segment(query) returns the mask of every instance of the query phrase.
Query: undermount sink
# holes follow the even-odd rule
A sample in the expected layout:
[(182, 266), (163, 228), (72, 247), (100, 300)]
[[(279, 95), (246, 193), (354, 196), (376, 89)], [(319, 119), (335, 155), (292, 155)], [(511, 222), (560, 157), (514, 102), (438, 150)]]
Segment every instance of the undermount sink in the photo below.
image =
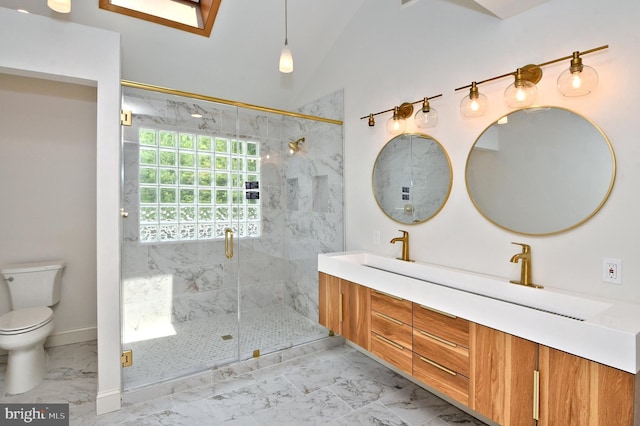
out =
[(611, 304), (604, 302), (566, 294), (549, 289), (539, 289), (513, 284), (506, 279), (442, 266), (416, 262), (407, 262), (396, 259), (368, 253), (346, 253), (339, 256), (341, 260), (398, 275), (454, 289), (540, 311), (582, 321), (609, 308)]

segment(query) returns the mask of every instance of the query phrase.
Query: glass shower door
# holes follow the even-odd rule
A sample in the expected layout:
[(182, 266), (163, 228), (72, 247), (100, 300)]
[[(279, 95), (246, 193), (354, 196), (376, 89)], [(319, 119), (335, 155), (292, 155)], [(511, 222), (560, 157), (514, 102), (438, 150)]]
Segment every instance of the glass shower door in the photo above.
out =
[(123, 368), (123, 388), (129, 390), (195, 373), (238, 359), (238, 250), (237, 239), (238, 219), (233, 215), (234, 189), (232, 143), (236, 138), (236, 107), (135, 88), (123, 87), (123, 108), (132, 111), (132, 126), (123, 126), (122, 156), (123, 160), (122, 205), (128, 216), (123, 227), (121, 284), (122, 302), (122, 350), (132, 352), (133, 365)]
[[(343, 250), (342, 217), (342, 130), (331, 123), (235, 104), (229, 104), (210, 98), (130, 83), (123, 85), (123, 107), (133, 112), (133, 125), (123, 128), (123, 207), (129, 215), (124, 219), (122, 249), (122, 349), (132, 350), (133, 365), (123, 369), (124, 391), (206, 371), (210, 368), (325, 338), (327, 331), (317, 323), (317, 253)], [(308, 110), (336, 107), (338, 116), (342, 97), (341, 93), (311, 105)], [(289, 149), (289, 141), (307, 140), (300, 150)]]

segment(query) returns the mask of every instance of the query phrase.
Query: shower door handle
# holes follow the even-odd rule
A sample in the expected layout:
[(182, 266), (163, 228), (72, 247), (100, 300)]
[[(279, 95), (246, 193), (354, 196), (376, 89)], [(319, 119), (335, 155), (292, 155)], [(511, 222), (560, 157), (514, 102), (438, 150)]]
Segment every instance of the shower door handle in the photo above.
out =
[(230, 260), (233, 256), (234, 249), (234, 245), (233, 238), (234, 240), (233, 231), (231, 228), (226, 228), (225, 231), (225, 256)]

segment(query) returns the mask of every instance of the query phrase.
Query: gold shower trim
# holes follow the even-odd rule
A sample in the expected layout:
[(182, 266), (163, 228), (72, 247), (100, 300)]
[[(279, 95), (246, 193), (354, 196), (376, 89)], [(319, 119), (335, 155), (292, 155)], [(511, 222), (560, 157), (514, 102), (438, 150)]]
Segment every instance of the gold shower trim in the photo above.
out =
[(178, 90), (131, 81), (125, 80), (121, 80), (121, 86), (153, 91), (195, 99), (207, 101), (229, 105), (237, 107), (265, 112), (279, 114), (292, 117), (305, 119), (338, 125), (343, 125), (343, 121), (293, 112), (289, 111), (266, 107), (218, 98)]

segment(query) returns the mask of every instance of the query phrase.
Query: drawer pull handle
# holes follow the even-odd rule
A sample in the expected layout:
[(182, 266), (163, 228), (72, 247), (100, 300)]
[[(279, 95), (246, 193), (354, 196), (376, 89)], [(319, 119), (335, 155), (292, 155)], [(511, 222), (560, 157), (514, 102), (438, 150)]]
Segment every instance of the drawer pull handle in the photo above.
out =
[(379, 335), (375, 334), (376, 338), (400, 350), (404, 350), (405, 348), (402, 346), (386, 338)]
[(339, 322), (342, 323), (343, 321), (343, 295), (341, 292), (339, 295)]
[(533, 413), (533, 419), (535, 420), (539, 420), (539, 372), (538, 370), (534, 370), (534, 381), (533, 386), (534, 390)]
[(421, 308), (446, 316), (450, 318), (455, 319), (458, 317), (456, 316), (439, 310), (422, 305), (419, 305)]
[(453, 376), (457, 376), (456, 372), (445, 367), (421, 356), (420, 355), (420, 359), (425, 362), (449, 374)]
[(421, 330), (418, 330), (419, 333), (427, 337), (452, 347), (456, 348), (458, 345), (436, 336)]
[(375, 292), (380, 294), (391, 298), (400, 301), (404, 301), (404, 299), (397, 296), (392, 295), (381, 291), (375, 290), (374, 290)]
[(376, 315), (384, 319), (394, 323), (398, 325), (404, 325), (404, 323), (398, 320), (381, 313), (377, 312), (376, 311)]

